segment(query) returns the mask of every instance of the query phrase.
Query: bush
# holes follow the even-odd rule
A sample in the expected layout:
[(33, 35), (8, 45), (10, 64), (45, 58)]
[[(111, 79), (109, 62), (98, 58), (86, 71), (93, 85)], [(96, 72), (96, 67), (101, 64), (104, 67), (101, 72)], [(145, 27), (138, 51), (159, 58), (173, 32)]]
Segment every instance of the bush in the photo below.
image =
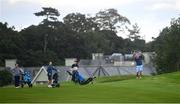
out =
[(180, 51), (179, 53), (180, 47), (180, 17), (177, 19), (173, 19), (171, 22), (171, 26), (169, 27), (164, 28), (160, 34), (160, 36), (156, 38), (155, 42), (156, 46), (155, 47), (155, 51), (157, 55), (156, 54), (155, 62), (157, 67), (156, 67), (158, 74), (165, 73), (173, 72), (178, 71), (180, 70)]
[(9, 71), (5, 70), (1, 70), (3, 71), (0, 71), (0, 87), (7, 85), (9, 85), (12, 81), (12, 75)]

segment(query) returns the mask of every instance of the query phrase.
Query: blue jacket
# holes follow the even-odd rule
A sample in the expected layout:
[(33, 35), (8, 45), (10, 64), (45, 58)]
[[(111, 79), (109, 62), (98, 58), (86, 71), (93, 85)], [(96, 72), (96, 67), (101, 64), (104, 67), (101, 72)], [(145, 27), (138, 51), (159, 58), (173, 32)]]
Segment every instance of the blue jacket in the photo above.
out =
[(73, 71), (72, 74), (72, 80), (76, 82), (81, 82), (85, 81), (85, 78), (77, 71)]
[(50, 74), (54, 73), (53, 72), (53, 71), (57, 71), (57, 69), (56, 69), (51, 65), (49, 65), (47, 69), (47, 73)]

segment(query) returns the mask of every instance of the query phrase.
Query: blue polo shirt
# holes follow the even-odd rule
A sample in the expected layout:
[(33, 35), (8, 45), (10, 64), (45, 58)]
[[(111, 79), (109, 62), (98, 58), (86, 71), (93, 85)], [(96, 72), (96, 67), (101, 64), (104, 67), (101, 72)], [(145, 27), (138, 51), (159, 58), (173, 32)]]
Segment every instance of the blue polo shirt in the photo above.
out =
[(55, 70), (55, 68), (51, 65), (49, 65), (47, 69), (48, 74), (52, 74), (53, 70)]
[(140, 57), (136, 57), (135, 60), (137, 66), (142, 65), (142, 56), (138, 56)]

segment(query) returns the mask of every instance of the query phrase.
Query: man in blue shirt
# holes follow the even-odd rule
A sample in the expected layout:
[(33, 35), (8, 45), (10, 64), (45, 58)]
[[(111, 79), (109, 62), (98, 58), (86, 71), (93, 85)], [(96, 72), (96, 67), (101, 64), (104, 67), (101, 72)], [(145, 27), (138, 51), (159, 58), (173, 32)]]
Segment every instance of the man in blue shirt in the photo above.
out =
[(48, 80), (48, 87), (51, 88), (52, 87), (51, 83), (52, 84), (53, 70), (57, 70), (52, 66), (52, 62), (49, 62), (49, 64), (47, 68), (47, 72)]
[(142, 54), (139, 50), (139, 52), (135, 52), (134, 56), (133, 54), (134, 58), (134, 59), (136, 63), (136, 75), (137, 79), (140, 79), (142, 77), (143, 65), (143, 61), (142, 63), (143, 58)]

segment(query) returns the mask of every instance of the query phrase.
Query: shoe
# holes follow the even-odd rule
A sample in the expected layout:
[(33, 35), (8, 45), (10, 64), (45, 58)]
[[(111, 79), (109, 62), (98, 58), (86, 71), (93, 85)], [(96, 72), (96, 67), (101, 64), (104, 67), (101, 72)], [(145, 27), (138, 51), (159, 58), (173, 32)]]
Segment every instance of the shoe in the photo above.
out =
[(18, 86), (16, 87), (14, 88), (21, 88)]
[(21, 88), (25, 87), (24, 86), (24, 84), (21, 84)]
[(50, 85), (47, 86), (50, 88), (52, 88), (52, 86)]
[(95, 79), (96, 77), (97, 76), (93, 76), (89, 78)]

